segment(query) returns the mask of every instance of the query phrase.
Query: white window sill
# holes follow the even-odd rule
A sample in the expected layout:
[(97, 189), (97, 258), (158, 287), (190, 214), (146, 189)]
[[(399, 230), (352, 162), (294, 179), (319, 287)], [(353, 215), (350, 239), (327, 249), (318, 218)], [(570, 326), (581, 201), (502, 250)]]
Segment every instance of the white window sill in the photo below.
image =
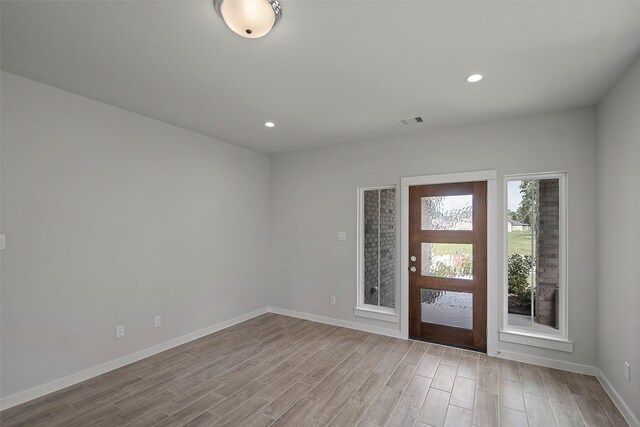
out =
[(530, 331), (516, 330), (500, 330), (500, 341), (510, 342), (525, 345), (550, 349), (572, 353), (574, 343), (561, 336), (544, 335)]
[(399, 323), (399, 315), (394, 312), (396, 311), (385, 311), (381, 309), (372, 309), (360, 307), (354, 307), (354, 315), (358, 317), (364, 317), (394, 323)]

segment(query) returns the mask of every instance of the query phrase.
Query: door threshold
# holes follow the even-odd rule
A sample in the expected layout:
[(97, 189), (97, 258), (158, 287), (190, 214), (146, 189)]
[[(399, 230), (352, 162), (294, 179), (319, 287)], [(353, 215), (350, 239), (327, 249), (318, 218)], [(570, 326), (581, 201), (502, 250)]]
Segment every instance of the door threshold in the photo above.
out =
[(478, 349), (461, 345), (456, 345), (433, 340), (424, 339), (419, 337), (414, 337), (410, 336), (409, 339), (410, 340), (418, 342), (431, 343), (442, 346), (447, 347), (456, 348), (471, 351), (482, 354), (487, 354), (486, 349)]

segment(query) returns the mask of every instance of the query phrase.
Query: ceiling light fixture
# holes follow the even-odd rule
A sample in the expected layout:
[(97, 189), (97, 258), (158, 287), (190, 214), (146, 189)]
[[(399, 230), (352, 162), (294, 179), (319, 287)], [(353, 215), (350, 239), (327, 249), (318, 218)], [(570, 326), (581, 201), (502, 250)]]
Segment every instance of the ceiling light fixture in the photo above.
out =
[(215, 9), (230, 29), (237, 34), (243, 37), (252, 39), (259, 38), (267, 34), (276, 24), (282, 18), (282, 8), (279, 0), (213, 0)]
[(266, 121), (264, 125), (269, 128), (272, 128), (276, 125), (272, 122), (268, 121), (267, 123)]
[(482, 80), (483, 76), (480, 74), (473, 74), (469, 76), (468, 76), (466, 80), (467, 82), (474, 83), (479, 81)]

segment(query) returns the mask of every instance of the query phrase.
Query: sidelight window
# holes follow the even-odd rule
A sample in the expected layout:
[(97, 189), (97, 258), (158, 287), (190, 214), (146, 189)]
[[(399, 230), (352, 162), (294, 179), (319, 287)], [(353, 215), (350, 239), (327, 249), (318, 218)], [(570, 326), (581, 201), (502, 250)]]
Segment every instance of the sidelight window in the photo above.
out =
[(505, 221), (503, 227), (505, 238), (505, 259), (504, 330), (537, 336), (567, 339), (566, 242), (566, 173), (545, 173), (545, 174), (510, 176), (505, 180), (506, 200)]
[(396, 309), (397, 269), (396, 190), (396, 186), (382, 186), (378, 187), (363, 187), (358, 190), (358, 267), (357, 306), (353, 314), (384, 320), (397, 321)]

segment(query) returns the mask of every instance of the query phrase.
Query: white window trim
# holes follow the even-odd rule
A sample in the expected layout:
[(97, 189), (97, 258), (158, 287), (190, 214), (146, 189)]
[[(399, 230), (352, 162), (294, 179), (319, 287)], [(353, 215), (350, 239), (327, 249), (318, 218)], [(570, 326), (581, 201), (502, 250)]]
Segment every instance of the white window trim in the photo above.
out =
[[(394, 184), (390, 185), (364, 186), (359, 186), (357, 190), (357, 279), (356, 299), (357, 304), (354, 308), (354, 316), (363, 317), (394, 323), (400, 322), (397, 306), (399, 301), (398, 294), (398, 267), (396, 262), (395, 270), (396, 274), (395, 289), (395, 308), (382, 307), (375, 305), (365, 303), (364, 292), (364, 224), (363, 216), (364, 214), (364, 207), (363, 203), (365, 191), (392, 189), (396, 190), (396, 206), (398, 197), (397, 185)], [(396, 233), (396, 242), (397, 240), (397, 231)]]
[(401, 223), (400, 227), (401, 249), (400, 267), (401, 277), (400, 293), (401, 303), (400, 309), (401, 317), (401, 336), (408, 339), (409, 279), (408, 267), (409, 263), (409, 187), (419, 185), (483, 181), (487, 181), (487, 354), (491, 356), (498, 356), (498, 326), (500, 322), (498, 311), (498, 298), (500, 290), (498, 262), (500, 255), (498, 247), (498, 230), (499, 224), (497, 170), (483, 170), (457, 173), (405, 177), (401, 177), (401, 192), (400, 201)]
[(558, 336), (538, 334), (529, 330), (520, 330), (512, 327), (508, 330), (500, 330), (500, 341), (526, 345), (572, 353), (573, 351), (573, 342)]
[(394, 309), (372, 305), (364, 304), (360, 307), (354, 307), (354, 315), (360, 317), (364, 317), (377, 320), (380, 320), (393, 323), (399, 323), (400, 321), (399, 316), (396, 309)]
[[(502, 227), (503, 231), (503, 286), (502, 290), (503, 310), (502, 326), (499, 335), (501, 341), (509, 342), (544, 348), (552, 349), (567, 352), (573, 352), (573, 342), (568, 339), (568, 298), (567, 251), (568, 247), (567, 220), (567, 171), (561, 171), (541, 173), (504, 175), (503, 197), (504, 196)], [(530, 328), (510, 326), (508, 321), (508, 233), (505, 228), (508, 220), (508, 181), (531, 179), (555, 179), (559, 179), (559, 294), (559, 330), (557, 334), (549, 334), (534, 330)]]

